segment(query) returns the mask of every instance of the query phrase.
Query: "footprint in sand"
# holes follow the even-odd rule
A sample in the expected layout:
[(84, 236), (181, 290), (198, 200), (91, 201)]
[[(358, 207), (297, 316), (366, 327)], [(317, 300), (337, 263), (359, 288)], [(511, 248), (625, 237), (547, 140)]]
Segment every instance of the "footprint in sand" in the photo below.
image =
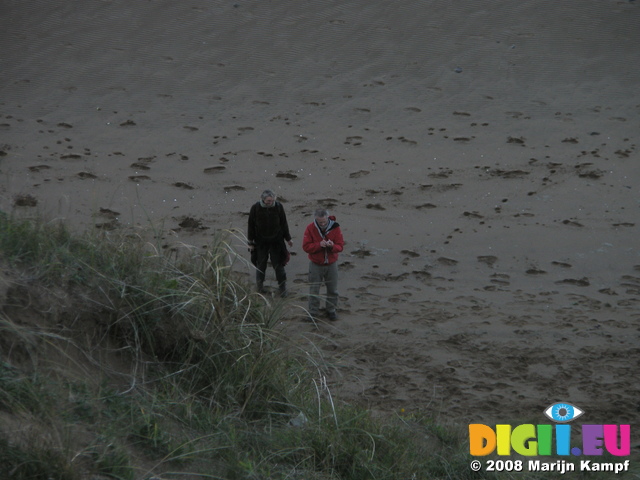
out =
[(150, 167), (146, 164), (142, 162), (135, 162), (131, 164), (130, 167), (135, 169), (138, 170), (150, 170)]
[(496, 169), (492, 169), (487, 172), (493, 176), (497, 176), (508, 179), (517, 178), (521, 178), (531, 173), (529, 171), (521, 170), (508, 170)]
[(29, 194), (19, 194), (14, 197), (14, 203), (13, 201), (14, 206), (25, 207), (34, 207), (38, 205), (38, 201), (33, 195)]
[(336, 206), (341, 203), (336, 199), (334, 198), (323, 198), (318, 200), (319, 204), (324, 206), (327, 208), (332, 208)]
[(380, 210), (387, 210), (379, 203), (375, 203), (377, 204), (367, 204), (366, 207), (367, 209)]
[(188, 230), (201, 230), (208, 229), (208, 227), (204, 226), (201, 220), (190, 217), (184, 217), (179, 223), (179, 227)]
[(399, 303), (406, 302), (412, 295), (412, 294), (408, 292), (403, 292), (405, 293), (394, 294), (387, 298), (387, 301), (391, 303)]
[(351, 137), (347, 137), (344, 143), (346, 145), (358, 146), (362, 145), (362, 143), (363, 137), (359, 136), (349, 136)]
[(98, 214), (102, 216), (107, 218), (114, 219), (120, 216), (121, 215), (120, 213), (107, 208), (103, 208), (101, 207)]
[(458, 264), (459, 263), (457, 260), (445, 257), (440, 257), (436, 260), (440, 263), (444, 265), (450, 266), (454, 266)]
[(246, 190), (246, 188), (242, 186), (238, 185), (231, 185), (229, 186), (224, 186), (223, 189), (225, 193), (227, 193), (233, 191), (242, 191)]
[(204, 168), (204, 173), (209, 173), (207, 174), (214, 173), (218, 173), (223, 171), (227, 169), (226, 168), (225, 166), (214, 166), (210, 167)]
[(589, 286), (590, 284), (590, 280), (586, 277), (584, 277), (580, 279), (565, 279), (554, 282), (557, 284), (566, 284), (580, 286), (584, 287), (585, 286)]
[(77, 176), (82, 179), (96, 179), (97, 177), (97, 176), (91, 173), (82, 171), (82, 172), (77, 173)]
[(137, 182), (143, 181), (150, 180), (152, 179), (149, 176), (145, 175), (135, 175), (127, 177), (132, 181)]
[(552, 265), (559, 266), (563, 268), (572, 268), (572, 265), (568, 263), (564, 262), (556, 261), (551, 261)]
[(627, 158), (632, 154), (632, 150), (628, 149), (626, 149), (624, 150), (620, 149), (613, 152), (621, 158)]
[(404, 328), (398, 328), (390, 330), (390, 333), (398, 335), (408, 335), (412, 333), (412, 331), (408, 329)]
[(35, 165), (37, 166), (32, 166), (28, 167), (28, 170), (32, 172), (39, 172), (43, 170), (50, 169), (51, 167), (47, 165)]
[(498, 257), (489, 255), (487, 256), (478, 256), (477, 258), (478, 262), (483, 263), (484, 263), (489, 266), (493, 266), (498, 260)]
[(539, 275), (546, 274), (547, 272), (543, 270), (536, 267), (533, 267), (526, 270), (526, 274), (531, 275)]
[(578, 227), (582, 227), (584, 226), (580, 223), (574, 220), (564, 220), (561, 222), (565, 225), (573, 226)]
[(439, 167), (440, 171), (428, 174), (428, 177), (433, 178), (448, 178), (454, 173), (451, 169)]
[(512, 144), (516, 144), (523, 145), (524, 147), (525, 141), (526, 139), (523, 137), (513, 137), (509, 136), (506, 143)]
[(193, 186), (185, 182), (176, 182), (172, 184), (174, 185), (173, 186), (180, 188), (189, 190), (193, 190), (194, 188)]
[(625, 292), (629, 294), (633, 294), (637, 295), (640, 294), (640, 278), (633, 276), (629, 275), (625, 275), (621, 277), (620, 286), (623, 287), (630, 287), (631, 289)]
[(424, 209), (430, 209), (437, 208), (437, 206), (433, 204), (429, 203), (425, 203), (427, 204), (422, 204), (415, 207), (415, 208), (419, 210)]
[(623, 223), (615, 223), (611, 225), (614, 227), (634, 227), (635, 225), (635, 223), (625, 222), (621, 222)]
[(140, 157), (138, 158), (136, 163), (142, 165), (147, 165), (154, 162), (156, 158), (156, 156), (150, 156), (148, 157)]
[(360, 248), (349, 253), (359, 258), (363, 258), (372, 255), (372, 252), (364, 246), (360, 246)]
[(404, 137), (398, 137), (398, 138), (401, 142), (406, 143), (413, 146), (417, 145), (418, 143), (417, 141), (411, 140)]
[(591, 170), (578, 170), (578, 176), (581, 178), (585, 178), (596, 179), (600, 178), (606, 174), (605, 170), (593, 169)]
[(278, 178), (284, 178), (292, 180), (294, 180), (298, 178), (298, 175), (290, 171), (286, 172), (277, 172), (275, 176)]
[(492, 283), (503, 285), (510, 285), (510, 276), (507, 274), (505, 274), (496, 273), (491, 275), (491, 283)]
[(613, 296), (617, 296), (618, 294), (616, 291), (610, 288), (606, 288), (598, 290), (598, 292), (603, 294)]

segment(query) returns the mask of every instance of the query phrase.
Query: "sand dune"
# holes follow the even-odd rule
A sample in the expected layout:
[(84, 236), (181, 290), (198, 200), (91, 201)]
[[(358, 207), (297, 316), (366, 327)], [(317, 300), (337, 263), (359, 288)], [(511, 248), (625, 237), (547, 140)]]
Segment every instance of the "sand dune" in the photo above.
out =
[(587, 412), (590, 421), (626, 422), (637, 418), (639, 389), (634, 371), (639, 361), (640, 252), (637, 247), (640, 109), (638, 54), (640, 28), (638, 2), (605, 0), (459, 3), (440, 1), (371, 2), (153, 1), (99, 0), (56, 2), (9, 0), (2, 4), (0, 87), (0, 209), (19, 214), (63, 218), (76, 228), (145, 229), (151, 224), (163, 227), (165, 246), (185, 242), (203, 247), (219, 229), (245, 229), (247, 211), (264, 188), (276, 189), (287, 210), (295, 244), (288, 272), (293, 291), (305, 294), (306, 259), (300, 247), (302, 233), (316, 205), (326, 205), (338, 218), (348, 244), (341, 258), (341, 320), (315, 328), (293, 315), (288, 324), (304, 346), (317, 343), (337, 366), (332, 375), (338, 397), (382, 410), (425, 409), (464, 420), (494, 420), (538, 414), (553, 401), (570, 401)]

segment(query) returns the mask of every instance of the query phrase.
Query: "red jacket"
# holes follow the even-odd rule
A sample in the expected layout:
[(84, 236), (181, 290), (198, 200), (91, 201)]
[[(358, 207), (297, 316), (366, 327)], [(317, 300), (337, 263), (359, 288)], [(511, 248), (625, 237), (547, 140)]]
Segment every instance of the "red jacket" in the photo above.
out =
[[(308, 254), (308, 258), (314, 263), (319, 265), (332, 264), (338, 260), (338, 254), (343, 251), (344, 245), (344, 240), (339, 225), (335, 220), (335, 216), (330, 216), (328, 225), (326, 231), (322, 233), (315, 220), (306, 227), (304, 234), (302, 248)], [(321, 247), (319, 243), (323, 240), (331, 240), (334, 245), (330, 248)]]

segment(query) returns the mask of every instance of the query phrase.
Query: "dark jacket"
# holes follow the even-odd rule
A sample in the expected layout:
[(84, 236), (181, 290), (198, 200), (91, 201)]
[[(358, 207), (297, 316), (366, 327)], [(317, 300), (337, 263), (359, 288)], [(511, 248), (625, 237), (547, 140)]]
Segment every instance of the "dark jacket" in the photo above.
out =
[(248, 224), (248, 240), (250, 244), (280, 241), (285, 240), (290, 242), (291, 237), (285, 212), (281, 203), (276, 201), (272, 207), (263, 207), (260, 202), (255, 203), (250, 210)]
[[(335, 220), (335, 216), (329, 217), (329, 223), (324, 233), (320, 229), (315, 220), (306, 227), (303, 239), (303, 250), (308, 254), (308, 258), (314, 263), (320, 265), (332, 264), (338, 260), (338, 254), (343, 251), (344, 245), (344, 239), (339, 225)], [(323, 240), (331, 240), (334, 244), (332, 248), (325, 248), (320, 246), (320, 242)]]

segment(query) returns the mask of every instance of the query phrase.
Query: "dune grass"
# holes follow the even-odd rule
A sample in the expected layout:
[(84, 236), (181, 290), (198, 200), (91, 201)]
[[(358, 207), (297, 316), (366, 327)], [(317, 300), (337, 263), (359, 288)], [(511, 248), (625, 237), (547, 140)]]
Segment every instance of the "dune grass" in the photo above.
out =
[(199, 479), (450, 479), (505, 478), (470, 471), (463, 427), (438, 425), (427, 412), (378, 418), (363, 409), (341, 403), (332, 393), (321, 361), (297, 350), (275, 327), (286, 319), (288, 301), (276, 300), (255, 293), (239, 272), (245, 268), (221, 232), (205, 251), (186, 247), (177, 255), (169, 255), (140, 237), (99, 234), (72, 235), (63, 225), (0, 217), (0, 260), (11, 278), (5, 280), (4, 307), (0, 315), (0, 478), (25, 479), (64, 479), (105, 478), (132, 480), (152, 478)]

